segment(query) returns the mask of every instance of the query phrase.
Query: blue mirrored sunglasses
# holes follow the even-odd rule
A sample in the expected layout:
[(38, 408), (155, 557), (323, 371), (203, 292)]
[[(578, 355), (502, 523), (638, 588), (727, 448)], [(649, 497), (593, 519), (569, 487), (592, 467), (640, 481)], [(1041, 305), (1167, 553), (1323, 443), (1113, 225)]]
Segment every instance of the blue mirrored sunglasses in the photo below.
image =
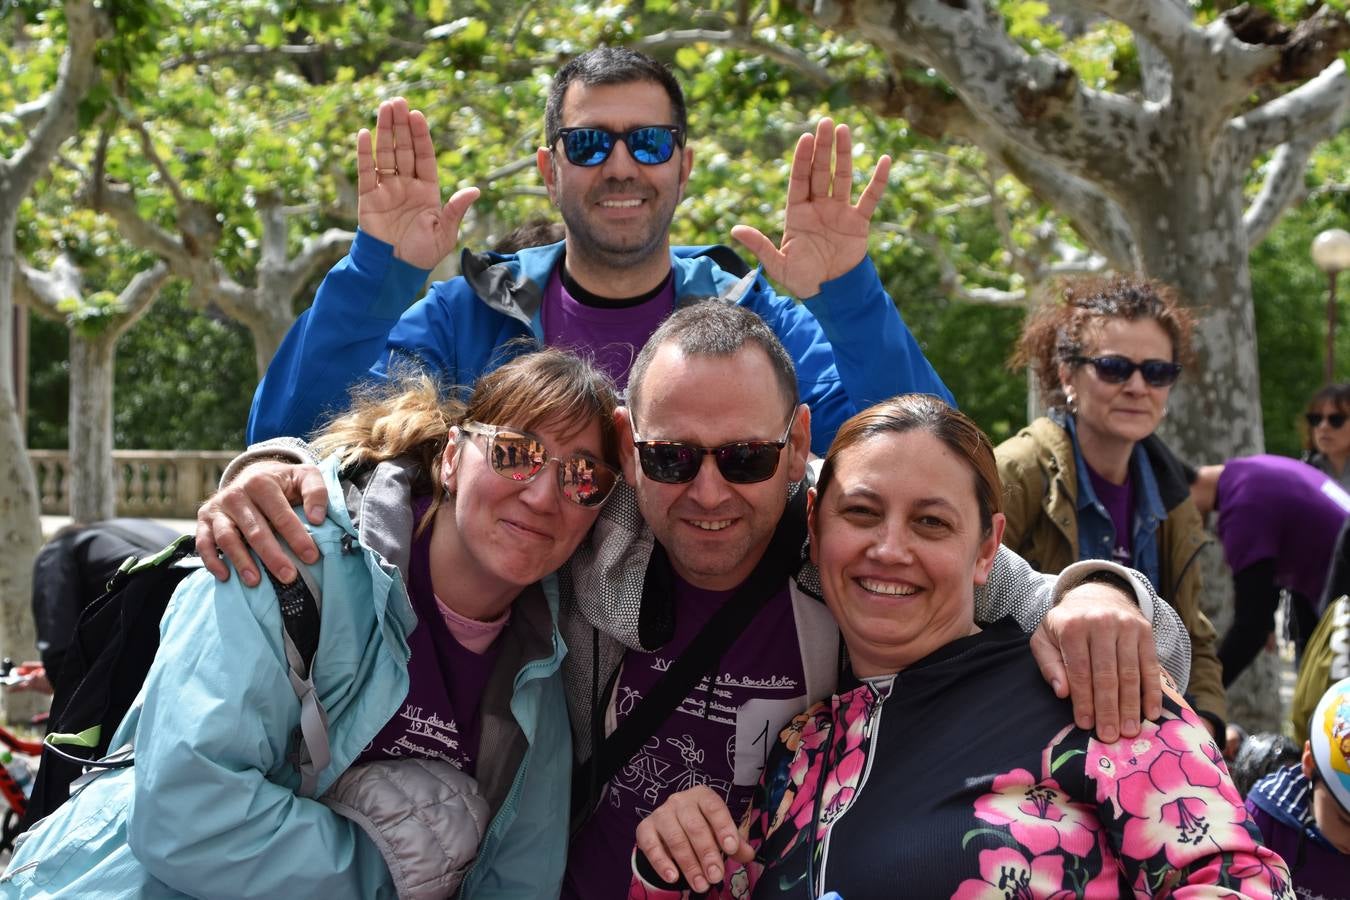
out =
[(622, 141), (635, 161), (644, 165), (660, 165), (670, 160), (680, 139), (680, 129), (672, 126), (642, 126), (623, 133), (596, 127), (561, 128), (559, 134), (565, 156), (572, 165), (591, 167), (602, 164), (611, 154), (618, 141)]

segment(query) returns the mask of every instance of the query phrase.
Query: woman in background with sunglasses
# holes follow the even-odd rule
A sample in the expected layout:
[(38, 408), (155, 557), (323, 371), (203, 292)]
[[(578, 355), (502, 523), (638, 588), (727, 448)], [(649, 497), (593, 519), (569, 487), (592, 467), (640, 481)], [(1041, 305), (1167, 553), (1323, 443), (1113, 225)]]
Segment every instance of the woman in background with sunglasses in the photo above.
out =
[(1154, 433), (1166, 412), (1168, 396), (1182, 369), (1180, 360), (1189, 356), (1193, 321), (1166, 286), (1133, 276), (1067, 280), (1058, 299), (1028, 318), (1011, 365), (1031, 367), (1049, 412), (995, 449), (1004, 490), (1007, 520), (1003, 542), (1042, 572), (1057, 573), (1077, 559), (1111, 559), (1147, 574), (1158, 592), (1179, 612), (1193, 642), (1189, 698), (1215, 734), (1223, 733), (1226, 708), (1214, 628), (1200, 609), (1201, 575), (1195, 559), (1206, 539), (1182, 466)]
[(570, 790), (571, 741), (560, 671), (564, 649), (557, 631), (557, 570), (587, 533), (618, 480), (612, 383), (589, 364), (561, 350), (519, 356), (481, 379), (466, 404), (444, 402), (428, 378), (371, 388), (316, 438), (330, 495), (327, 520), (311, 528), (322, 558), (304, 570), (319, 587), (320, 622), (311, 675), (326, 718), (331, 763), (317, 762), (316, 800), (299, 795), (292, 736), (303, 718), (289, 674), (275, 582), (248, 589), (238, 577), (220, 583), (203, 570), (184, 582), (164, 618), (162, 645), (141, 696), (111, 746), (135, 740), (136, 765), (98, 776), (28, 837), (0, 889), (1, 895), (126, 896), (155, 894), (346, 897), (557, 896), (563, 872)]
[(1350, 489), (1350, 427), (1346, 427), (1350, 412), (1350, 383), (1326, 385), (1310, 399), (1305, 418), (1308, 427), (1304, 460), (1337, 480), (1341, 486)]

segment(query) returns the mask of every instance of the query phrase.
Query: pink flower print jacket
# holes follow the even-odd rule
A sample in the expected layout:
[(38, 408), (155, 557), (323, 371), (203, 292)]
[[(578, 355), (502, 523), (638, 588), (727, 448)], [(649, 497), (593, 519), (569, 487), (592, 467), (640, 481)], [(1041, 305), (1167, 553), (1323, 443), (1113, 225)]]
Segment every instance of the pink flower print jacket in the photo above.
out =
[[(906, 896), (976, 900), (1165, 897), (1293, 898), (1286, 863), (1263, 845), (1202, 721), (1179, 695), (1167, 692), (1161, 722), (1147, 723), (1138, 738), (1105, 744), (1072, 725), (1071, 707), (1044, 684), (1019, 629), (1001, 622), (943, 648), (888, 681), (861, 685), (818, 704), (792, 721), (779, 736), (741, 830), (758, 854), (750, 864), (729, 863), (727, 879), (710, 894), (720, 898), (813, 898), (834, 890), (845, 900)], [(688, 897), (687, 887), (663, 883), (636, 851), (630, 900)]]

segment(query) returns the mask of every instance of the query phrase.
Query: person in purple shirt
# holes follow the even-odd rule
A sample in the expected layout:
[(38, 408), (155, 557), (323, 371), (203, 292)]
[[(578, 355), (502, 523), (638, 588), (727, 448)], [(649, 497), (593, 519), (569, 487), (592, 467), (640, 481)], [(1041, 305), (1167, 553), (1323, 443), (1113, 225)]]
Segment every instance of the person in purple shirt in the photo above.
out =
[[(842, 671), (839, 631), (819, 597), (818, 579), (801, 555), (805, 531), (804, 481), (813, 416), (797, 395), (792, 359), (762, 319), (742, 306), (712, 300), (680, 308), (660, 326), (634, 363), (629, 407), (616, 415), (625, 480), (561, 575), (559, 630), (568, 650), (563, 666), (577, 767), (572, 780), (575, 822), (563, 897), (622, 897), (629, 880), (628, 858), (638, 821), (672, 793), (694, 785), (709, 785), (736, 813), (743, 809), (781, 724), (835, 687)], [(1071, 693), (1078, 722), (1110, 736), (1137, 733), (1140, 714), (1156, 716), (1160, 701), (1159, 656), (1180, 685), (1187, 683), (1188, 641), (1179, 618), (1147, 588), (1147, 579), (1104, 560), (1083, 563), (1061, 577), (1039, 576), (1011, 551), (1001, 550), (976, 612), (985, 622), (1013, 614), (1032, 639), (1043, 674), (1061, 696)], [(312, 467), (259, 460), (221, 491), (261, 508), (288, 504), (279, 492), (300, 487), (298, 502), (320, 486)], [(689, 681), (666, 690), (668, 672), (692, 663)], [(1080, 580), (1114, 570), (1122, 588)], [(742, 607), (750, 609), (749, 620), (733, 626), (723, 616)], [(699, 644), (708, 635), (724, 638), (724, 646)], [(670, 703), (645, 703), (666, 692)]]
[(1272, 632), (1281, 588), (1293, 594), (1295, 642), (1301, 653), (1321, 612), (1313, 607), (1322, 595), (1337, 536), (1350, 514), (1350, 496), (1332, 477), (1300, 461), (1273, 455), (1256, 455), (1189, 470), (1192, 497), (1202, 514), (1217, 512), (1217, 532), (1234, 579), (1234, 621), (1218, 649), (1225, 687), (1238, 677), (1264, 645)]
[(798, 141), (793, 157), (780, 243), (749, 226), (737, 225), (730, 234), (759, 259), (764, 270), (753, 270), (728, 246), (672, 247), (671, 224), (689, 183), (695, 156), (683, 92), (669, 68), (629, 47), (600, 47), (572, 58), (556, 73), (544, 111), (544, 142), (535, 155), (539, 176), (563, 224), (563, 241), (514, 253), (461, 253), (459, 277), (433, 283), (419, 302), (428, 274), (455, 250), (461, 223), (480, 192), (468, 186), (444, 200), (428, 120), (401, 97), (381, 103), (373, 133), (363, 130), (357, 139), (358, 232), (347, 257), (334, 266), (279, 348), (256, 392), (247, 432), (249, 442), (309, 433), (325, 414), (343, 406), (348, 385), (412, 361), (434, 374), (447, 388), (466, 385), (523, 348), (543, 345), (586, 350), (623, 388), (632, 359), (659, 321), (677, 307), (705, 296), (726, 297), (752, 309), (769, 323), (795, 359), (801, 394), (815, 412), (813, 444), (822, 453), (837, 425), (858, 409), (901, 391), (924, 391), (952, 399), (903, 321), (867, 255), (870, 221), (885, 188), (891, 158), (883, 154), (855, 204), (850, 129), (826, 119)]

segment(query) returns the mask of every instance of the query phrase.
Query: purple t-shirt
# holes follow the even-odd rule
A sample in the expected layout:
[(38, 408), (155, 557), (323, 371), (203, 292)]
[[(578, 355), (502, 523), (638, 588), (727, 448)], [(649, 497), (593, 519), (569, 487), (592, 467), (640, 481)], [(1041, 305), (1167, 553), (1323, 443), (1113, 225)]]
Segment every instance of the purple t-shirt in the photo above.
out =
[[(413, 542), (409, 564), (408, 593), (418, 621), (409, 638), (409, 689), (403, 705), (357, 758), (356, 763), (415, 756), (444, 759), (472, 776), (475, 771), (480, 731), (479, 703), (500, 651), (500, 641), (495, 641), (480, 655), (465, 648), (453, 637), (436, 601), (431, 582), (429, 553), (431, 531), (430, 527)], [(431, 503), (428, 496), (413, 500), (414, 522), (419, 521)]]
[[(789, 591), (786, 583), (780, 594), (771, 599), (724, 655), (711, 684), (706, 676), (648, 742), (605, 787), (598, 809), (572, 841), (562, 897), (573, 898), (625, 897), (631, 877), (630, 859), (638, 823), (673, 793), (706, 784), (727, 800), (732, 815), (738, 822), (748, 806), (768, 754), (784, 724), (807, 707), (803, 670)], [(615, 692), (616, 721), (622, 721), (734, 591), (715, 592), (698, 589), (677, 578), (674, 594), (676, 626), (672, 641), (654, 654), (627, 651)]]
[(1293, 459), (1271, 455), (1257, 455), (1228, 461), (1219, 479), (1217, 493), (1217, 530), (1229, 566), (1236, 573), (1263, 559), (1276, 560), (1276, 584), (1316, 602), (1322, 592), (1337, 535), (1350, 512), (1350, 495), (1332, 478), (1313, 467)]
[(1112, 551), (1112, 560), (1122, 565), (1132, 566), (1133, 479), (1128, 476), (1123, 484), (1116, 485), (1100, 475), (1084, 460), (1084, 465), (1087, 470), (1094, 494), (1110, 515), (1114, 527), (1115, 541)]
[(662, 321), (672, 313), (674, 305), (673, 275), (669, 276), (657, 292), (641, 302), (602, 306), (585, 303), (575, 298), (564, 285), (559, 264), (550, 276), (543, 298), (541, 317), (545, 345), (569, 349), (581, 349), (591, 352), (595, 364), (609, 375), (621, 391), (626, 387), (630, 368), (637, 353)]

